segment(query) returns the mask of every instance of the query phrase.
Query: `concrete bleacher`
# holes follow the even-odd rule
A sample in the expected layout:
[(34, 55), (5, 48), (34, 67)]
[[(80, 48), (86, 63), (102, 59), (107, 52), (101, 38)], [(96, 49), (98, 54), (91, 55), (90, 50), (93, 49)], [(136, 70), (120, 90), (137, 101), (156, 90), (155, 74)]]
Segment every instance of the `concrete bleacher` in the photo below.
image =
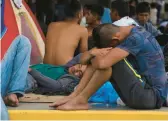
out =
[(19, 107), (8, 107), (9, 111), (10, 119), (13, 120), (168, 120), (168, 107), (164, 107), (160, 109), (152, 110), (137, 110), (131, 109), (125, 106), (121, 106), (114, 104), (108, 104), (94, 103), (90, 103), (90, 108), (89, 110), (77, 111), (65, 111), (53, 110), (55, 109), (49, 107), (49, 104), (63, 97), (61, 96), (47, 96), (37, 95), (33, 97), (32, 93), (31, 95), (27, 95), (24, 99), (22, 99), (20, 104)]
[(90, 110), (82, 111), (62, 111), (54, 110), (48, 107), (48, 105), (51, 103), (21, 103), (19, 107), (15, 108), (9, 108), (9, 113), (11, 121), (12, 120), (168, 120), (168, 108), (164, 108), (157, 110), (134, 110), (127, 107), (121, 106), (112, 105), (108, 104), (89, 104), (91, 105), (91, 109)]

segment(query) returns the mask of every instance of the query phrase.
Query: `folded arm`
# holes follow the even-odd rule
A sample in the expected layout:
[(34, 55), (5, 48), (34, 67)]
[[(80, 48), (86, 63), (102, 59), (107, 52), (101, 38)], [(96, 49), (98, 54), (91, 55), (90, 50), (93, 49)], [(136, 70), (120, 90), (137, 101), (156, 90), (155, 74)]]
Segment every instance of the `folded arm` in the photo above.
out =
[(119, 48), (115, 48), (111, 50), (107, 55), (103, 56), (97, 56), (93, 59), (91, 60), (92, 66), (98, 69), (104, 69), (112, 66), (129, 55), (130, 54), (126, 51), (122, 49)]

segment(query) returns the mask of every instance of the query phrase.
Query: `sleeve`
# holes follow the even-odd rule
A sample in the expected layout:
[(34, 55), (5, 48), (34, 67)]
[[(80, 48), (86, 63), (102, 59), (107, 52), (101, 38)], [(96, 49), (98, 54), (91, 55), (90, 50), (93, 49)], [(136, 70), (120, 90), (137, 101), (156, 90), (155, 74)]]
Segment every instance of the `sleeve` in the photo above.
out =
[(138, 33), (134, 33), (136, 34), (132, 35), (125, 40), (119, 45), (116, 47), (122, 49), (135, 56), (143, 49), (144, 42), (144, 38), (140, 35)]
[(160, 31), (161, 30), (159, 30), (150, 23), (150, 26), (152, 27), (150, 27), (152, 31), (152, 35), (155, 37), (162, 34)]
[(82, 54), (79, 54), (76, 56), (65, 65), (66, 67), (70, 67), (79, 63), (80, 59), (80, 58)]

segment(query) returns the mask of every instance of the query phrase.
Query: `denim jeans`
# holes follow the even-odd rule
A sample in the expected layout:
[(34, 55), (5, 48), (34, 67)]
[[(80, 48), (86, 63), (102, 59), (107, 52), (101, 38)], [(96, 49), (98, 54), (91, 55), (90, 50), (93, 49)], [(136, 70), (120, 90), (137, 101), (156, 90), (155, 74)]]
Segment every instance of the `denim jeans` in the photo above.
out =
[(7, 95), (8, 95), (12, 93), (16, 93), (22, 95), (24, 94), (26, 83), (26, 79), (29, 65), (30, 61), (31, 45), (28, 39), (25, 37), (21, 35), (19, 35), (13, 41), (9, 48), (0, 64), (1, 68), (1, 107), (1, 112), (3, 112), (2, 116), (0, 117), (4, 120), (6, 120), (8, 119), (8, 115), (6, 109), (6, 107), (2, 99)]

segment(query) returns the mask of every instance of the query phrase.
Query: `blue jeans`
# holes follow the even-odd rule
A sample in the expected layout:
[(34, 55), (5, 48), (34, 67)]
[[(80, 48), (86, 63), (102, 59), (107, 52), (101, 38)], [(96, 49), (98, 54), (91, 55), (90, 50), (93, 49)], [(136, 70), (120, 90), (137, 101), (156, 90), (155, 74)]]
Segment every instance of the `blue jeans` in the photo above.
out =
[(8, 115), (6, 110), (6, 106), (4, 105), (3, 98), (7, 95), (14, 93), (20, 94), (21, 96), (24, 94), (26, 83), (26, 79), (29, 65), (30, 61), (31, 45), (28, 39), (25, 37), (21, 35), (19, 35), (13, 41), (9, 48), (0, 64), (1, 68), (1, 107), (1, 112), (3, 112), (1, 119), (6, 120), (8, 119)]

